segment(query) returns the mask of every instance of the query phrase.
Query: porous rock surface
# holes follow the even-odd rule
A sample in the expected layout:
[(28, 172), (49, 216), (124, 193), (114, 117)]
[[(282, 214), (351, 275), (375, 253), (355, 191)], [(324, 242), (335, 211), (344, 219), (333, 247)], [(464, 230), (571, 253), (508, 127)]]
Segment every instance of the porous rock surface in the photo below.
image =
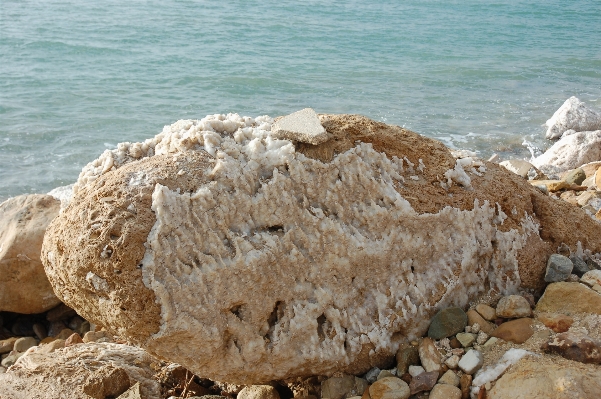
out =
[(532, 160), (532, 164), (537, 167), (543, 169), (547, 165), (551, 165), (557, 168), (558, 171), (565, 171), (576, 168), (582, 165), (601, 159), (601, 130), (589, 131), (576, 132), (569, 135), (565, 135), (546, 151), (543, 154)]
[(25, 354), (6, 372), (0, 375), (0, 398), (5, 399), (45, 399), (50, 398), (73, 399), (96, 399), (115, 398), (139, 381), (142, 397), (146, 399), (161, 399), (159, 383), (153, 379), (154, 371), (150, 365), (157, 360), (141, 349), (126, 345), (107, 343), (89, 343), (72, 346), (49, 353), (32, 351)]
[(0, 204), (0, 311), (7, 311), (25, 314), (40, 313), (52, 308), (60, 303), (59, 299), (55, 296), (52, 288), (45, 274), (40, 257), (43, 239), (46, 228), (59, 212), (61, 202), (48, 195), (33, 194), (13, 197)]
[(144, 143), (125, 143), (85, 167), (74, 190), (76, 196), (47, 231), (42, 254), (47, 273), (59, 297), (86, 319), (115, 331), (160, 357), (177, 362), (197, 374), (215, 380), (251, 384), (306, 375), (325, 375), (340, 371), (355, 375), (390, 363), (401, 341), (417, 338), (427, 330), (430, 318), (440, 309), (453, 306), (462, 307), (482, 293), (516, 294), (518, 287), (542, 288), (546, 259), (562, 242), (573, 250), (601, 252), (601, 226), (578, 208), (545, 196), (525, 180), (496, 165), (467, 158), (455, 160), (443, 144), (395, 126), (391, 126), (354, 115), (320, 115), (320, 121), (331, 137), (325, 144), (313, 145), (275, 139), (270, 135), (270, 117), (248, 118), (230, 114), (177, 122)]

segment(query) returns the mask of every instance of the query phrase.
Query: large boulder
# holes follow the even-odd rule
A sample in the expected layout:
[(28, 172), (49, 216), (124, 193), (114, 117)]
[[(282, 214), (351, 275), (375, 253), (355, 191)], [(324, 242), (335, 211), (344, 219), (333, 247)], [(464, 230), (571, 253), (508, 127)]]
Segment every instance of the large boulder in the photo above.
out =
[(586, 131), (593, 131), (601, 128), (601, 113), (595, 110), (588, 108), (585, 103), (580, 101), (577, 97), (572, 96), (564, 102), (564, 103), (545, 124), (547, 128), (546, 139), (559, 139), (567, 130), (573, 130), (577, 132)]
[(75, 188), (75, 197), (46, 233), (42, 256), (50, 280), (61, 299), (90, 321), (114, 331), (159, 356), (182, 365), (199, 375), (220, 381), (253, 384), (298, 376), (331, 374), (339, 370), (354, 375), (391, 364), (400, 342), (424, 335), (433, 314), (446, 307), (463, 307), (481, 294), (515, 294), (519, 287), (541, 289), (547, 258), (562, 243), (574, 250), (601, 252), (601, 226), (580, 209), (544, 195), (525, 180), (499, 166), (467, 158), (456, 160), (442, 144), (401, 128), (353, 115), (319, 115), (322, 124), (332, 138), (320, 145), (274, 139), (270, 134), (271, 119), (218, 115), (198, 121), (179, 121), (145, 143), (125, 143), (85, 167)]
[(577, 132), (565, 135), (544, 153), (533, 160), (532, 164), (538, 168), (545, 170), (545, 166), (550, 165), (554, 166), (558, 171), (565, 171), (576, 168), (585, 164), (601, 160), (601, 129), (594, 131), (589, 131)]
[(43, 399), (50, 398), (73, 399), (96, 399), (115, 398), (126, 391), (134, 384), (139, 383), (142, 397), (148, 399), (161, 399), (160, 384), (153, 377), (155, 373), (151, 363), (159, 364), (157, 360), (141, 349), (125, 345), (109, 343), (89, 343), (71, 346), (48, 353), (41, 346), (38, 351), (31, 350), (22, 356), (6, 373), (0, 374), (0, 396), (4, 399)]
[(59, 214), (60, 202), (53, 197), (48, 195), (30, 194), (11, 198), (0, 204), (0, 311), (7, 311), (26, 314), (43, 312), (59, 304), (60, 300), (56, 297), (44, 271), (40, 256), (44, 234), (47, 227), (54, 218)]

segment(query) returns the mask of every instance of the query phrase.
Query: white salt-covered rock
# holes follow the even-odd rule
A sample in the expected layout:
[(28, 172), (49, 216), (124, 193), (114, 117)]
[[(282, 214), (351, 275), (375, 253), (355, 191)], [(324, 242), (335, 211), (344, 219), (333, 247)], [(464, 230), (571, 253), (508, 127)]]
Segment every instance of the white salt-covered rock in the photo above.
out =
[(472, 384), (471, 396), (476, 398), (481, 386), (497, 380), (511, 365), (515, 364), (524, 357), (528, 355), (534, 355), (534, 353), (521, 349), (511, 348), (503, 356), (495, 365), (486, 367), (478, 371), (475, 375)]
[(580, 282), (585, 284), (591, 287), (597, 284), (597, 285), (601, 285), (601, 270), (591, 270), (587, 272), (580, 278)]
[(563, 137), (552, 146), (544, 153), (538, 157), (532, 160), (532, 164), (547, 174), (553, 174), (545, 165), (550, 165), (556, 168), (555, 171), (565, 171), (576, 168), (584, 164), (601, 160), (601, 129), (594, 131), (584, 131), (576, 133)]
[(546, 134), (546, 139), (559, 139), (566, 131), (571, 130), (576, 132), (589, 131), (593, 131), (601, 128), (601, 113), (586, 106), (586, 104), (573, 96), (566, 100), (564, 103), (545, 124), (548, 128)]
[(469, 374), (473, 374), (480, 369), (483, 363), (483, 356), (481, 352), (476, 350), (470, 350), (459, 360), (458, 366), (464, 373)]
[[(522, 179), (497, 166), (466, 158), (455, 160), (442, 144), (400, 128), (349, 115), (322, 115), (319, 120), (333, 138), (320, 146), (272, 138), (270, 117), (245, 118), (233, 114), (212, 116), (199, 121), (179, 121), (143, 144), (127, 143), (83, 168), (75, 197), (46, 234), (43, 255), (48, 276), (62, 299), (92, 323), (106, 327), (157, 355), (180, 364), (199, 375), (221, 381), (253, 384), (305, 375), (327, 375), (340, 371), (357, 375), (391, 363), (401, 341), (416, 339), (426, 332), (431, 317), (443, 307), (462, 307), (484, 293), (516, 293), (519, 286), (540, 287), (547, 255), (563, 242), (574, 248), (579, 240), (588, 251), (601, 252), (601, 227), (579, 209), (544, 196)], [(564, 229), (564, 217), (581, 225), (577, 232)], [(538, 231), (545, 230), (545, 242)]]
[(73, 195), (73, 190), (74, 184), (69, 184), (71, 185), (63, 186), (55, 188), (49, 192), (47, 194), (61, 201), (61, 209), (64, 209), (69, 203)]
[(314, 110), (310, 108), (307, 108), (283, 117), (275, 122), (271, 130), (273, 139), (287, 139), (317, 145), (322, 143), (328, 140), (328, 134), (321, 124), (320, 120)]

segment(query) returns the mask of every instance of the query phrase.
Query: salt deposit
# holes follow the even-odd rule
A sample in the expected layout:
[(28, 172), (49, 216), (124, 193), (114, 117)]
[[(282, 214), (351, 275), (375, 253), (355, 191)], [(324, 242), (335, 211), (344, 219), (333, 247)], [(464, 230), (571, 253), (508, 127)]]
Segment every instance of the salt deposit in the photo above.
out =
[(535, 356), (535, 354), (523, 349), (511, 348), (503, 356), (500, 361), (493, 366), (487, 367), (477, 372), (473, 380), (471, 394), (472, 399), (476, 399), (478, 395), (481, 386), (497, 380), (511, 365), (515, 364), (524, 357), (530, 355)]
[(546, 139), (558, 139), (569, 132), (571, 133), (585, 131), (593, 131), (601, 128), (601, 113), (595, 110), (588, 108), (584, 102), (573, 96), (566, 100), (564, 103), (545, 124), (548, 128), (546, 135)]

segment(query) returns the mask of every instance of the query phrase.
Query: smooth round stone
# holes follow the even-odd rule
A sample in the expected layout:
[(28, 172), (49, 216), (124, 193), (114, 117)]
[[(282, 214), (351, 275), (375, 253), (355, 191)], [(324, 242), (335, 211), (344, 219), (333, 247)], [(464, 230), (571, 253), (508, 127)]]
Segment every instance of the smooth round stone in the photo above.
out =
[(410, 395), (410, 389), (408, 384), (404, 381), (395, 377), (388, 377), (377, 381), (369, 387), (369, 394), (372, 399), (408, 399)]
[(476, 335), (471, 333), (457, 333), (456, 337), (464, 348), (468, 347), (473, 345), (473, 344), (476, 340)]
[(18, 352), (24, 352), (28, 349), (32, 347), (37, 345), (38, 343), (36, 339), (32, 337), (23, 337), (16, 340), (13, 349), (14, 350)]
[(496, 310), (496, 316), (504, 318), (512, 318), (529, 317), (531, 314), (531, 308), (529, 302), (523, 297), (519, 295), (509, 295), (511, 296), (506, 296), (500, 299), (497, 305)]
[(438, 340), (452, 336), (464, 330), (468, 322), (467, 314), (460, 308), (454, 307), (445, 309), (444, 309), (437, 313), (432, 320), (428, 332), (428, 337)]
[(429, 395), (429, 399), (461, 399), (462, 395), (462, 391), (457, 387), (452, 385), (446, 384), (436, 384), (433, 388)]

